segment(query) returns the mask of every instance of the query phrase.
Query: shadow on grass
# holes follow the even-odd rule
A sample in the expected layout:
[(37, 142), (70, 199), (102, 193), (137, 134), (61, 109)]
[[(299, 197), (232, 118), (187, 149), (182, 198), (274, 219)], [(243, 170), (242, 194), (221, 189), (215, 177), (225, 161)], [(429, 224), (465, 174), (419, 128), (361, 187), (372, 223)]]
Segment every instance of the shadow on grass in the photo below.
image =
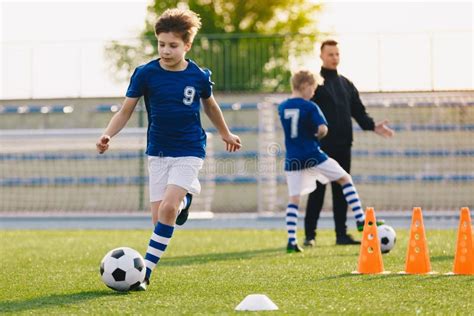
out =
[(0, 302), (0, 313), (11, 312), (15, 313), (59, 306), (65, 306), (82, 302), (105, 296), (123, 295), (125, 293), (120, 293), (107, 290), (103, 290), (99, 291), (87, 291), (68, 294), (55, 294), (46, 296), (7, 302)]
[(349, 273), (343, 273), (343, 274), (331, 276), (320, 278), (318, 279), (319, 281), (335, 279), (340, 279), (350, 277), (356, 277), (360, 275)]
[(333, 254), (325, 254), (325, 256), (330, 257), (348, 257), (357, 258), (358, 254), (350, 253), (337, 253)]
[(285, 254), (285, 250), (282, 246), (277, 248), (273, 248), (253, 250), (248, 251), (230, 252), (209, 253), (190, 256), (184, 256), (168, 257), (164, 260), (160, 261), (160, 265), (165, 266), (183, 266), (201, 264), (218, 261), (224, 261), (240, 259), (249, 259), (255, 257), (267, 257), (281, 255)]
[(326, 277), (318, 279), (321, 281), (323, 280), (340, 279), (350, 277), (357, 277), (364, 278), (367, 280), (381, 279), (392, 278), (398, 278), (403, 277), (405, 276), (392, 271), (391, 273), (387, 274), (362, 274), (344, 273), (339, 275)]

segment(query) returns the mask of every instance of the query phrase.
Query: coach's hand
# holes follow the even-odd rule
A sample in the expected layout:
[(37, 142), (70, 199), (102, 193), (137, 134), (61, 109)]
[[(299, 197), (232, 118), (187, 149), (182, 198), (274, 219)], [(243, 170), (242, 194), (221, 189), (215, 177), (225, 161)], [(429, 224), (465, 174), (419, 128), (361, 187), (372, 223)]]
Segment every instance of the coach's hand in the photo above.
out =
[(387, 126), (388, 122), (388, 120), (384, 120), (375, 124), (374, 132), (380, 136), (388, 138), (388, 137), (392, 137), (395, 133), (391, 128)]
[(96, 144), (97, 151), (101, 154), (103, 154), (109, 147), (110, 136), (106, 135), (102, 135), (99, 139)]
[(239, 150), (242, 147), (240, 138), (237, 135), (230, 133), (227, 135), (222, 136), (222, 140), (226, 143), (226, 150), (230, 152), (234, 152)]

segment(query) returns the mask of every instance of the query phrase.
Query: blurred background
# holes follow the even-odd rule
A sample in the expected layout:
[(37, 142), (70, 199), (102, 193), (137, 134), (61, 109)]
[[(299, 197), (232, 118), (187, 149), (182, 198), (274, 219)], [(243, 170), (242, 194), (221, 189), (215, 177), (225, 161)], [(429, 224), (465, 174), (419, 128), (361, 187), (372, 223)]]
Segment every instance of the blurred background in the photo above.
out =
[(167, 7), (186, 6), (200, 13), (203, 19), (203, 26), (189, 56), (212, 68), (217, 91), (288, 91), (287, 70), (304, 67), (318, 72), (320, 66), (318, 40), (330, 37), (340, 41), (341, 57), (340, 71), (353, 80), (361, 91), (399, 91), (468, 90), (473, 88), (472, 71), (472, 2), (429, 2), (386, 1), (352, 2), (319, 2), (307, 0), (275, 1), (131, 1), (67, 1), (2, 1), (1, 12), (2, 70), (0, 92), (0, 99), (21, 99), (122, 96), (134, 67), (156, 57), (156, 42), (153, 31), (154, 20)]
[[(286, 187), (283, 175), (284, 144), (275, 105), (289, 95), (289, 80), (292, 69), (307, 68), (318, 73), (320, 68), (319, 49), (321, 41), (331, 38), (339, 42), (341, 57), (339, 72), (351, 79), (359, 90), (369, 113), (376, 120), (387, 118), (397, 133), (393, 139), (383, 140), (372, 133), (364, 133), (355, 125), (355, 139), (353, 149), (353, 176), (364, 204), (381, 211), (410, 211), (414, 205), (433, 211), (457, 212), (461, 206), (474, 206), (474, 136), (473, 35), (473, 2), (432, 1), (428, 2), (274, 0), (234, 0), (138, 1), (0, 1), (0, 213), (136, 213), (148, 210), (148, 193), (145, 145), (146, 116), (141, 105), (123, 132), (115, 138), (107, 155), (95, 154), (95, 143), (113, 114), (119, 109), (134, 67), (157, 57), (153, 25), (160, 13), (171, 7), (187, 7), (201, 14), (203, 25), (188, 56), (212, 71), (216, 97), (232, 130), (241, 136), (245, 147), (240, 153), (229, 156), (208, 120), (203, 116), (204, 127), (209, 134), (208, 158), (200, 177), (204, 189), (192, 211), (211, 213), (282, 213), (286, 204)], [(325, 213), (332, 208), (328, 191), (324, 207)]]

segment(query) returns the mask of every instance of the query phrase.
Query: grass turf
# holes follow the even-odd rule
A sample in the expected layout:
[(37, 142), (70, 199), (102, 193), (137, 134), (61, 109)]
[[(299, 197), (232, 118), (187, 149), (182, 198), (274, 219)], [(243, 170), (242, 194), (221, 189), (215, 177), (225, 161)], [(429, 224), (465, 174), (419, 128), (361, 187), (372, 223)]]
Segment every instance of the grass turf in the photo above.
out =
[[(105, 287), (99, 276), (99, 262), (106, 251), (119, 246), (129, 246), (144, 253), (151, 232), (143, 230), (129, 231), (1, 231), (0, 313), (31, 314), (207, 314), (232, 314), (236, 305), (248, 294), (261, 293), (268, 295), (285, 314), (334, 314), (343, 312), (353, 314), (470, 314), (474, 309), (474, 276), (444, 276), (452, 267), (456, 235), (455, 230), (435, 230), (427, 232), (433, 270), (442, 274), (429, 276), (403, 275), (353, 275), (349, 273), (357, 268), (359, 246), (334, 246), (334, 233), (327, 230), (318, 233), (317, 246), (300, 254), (285, 254), (286, 236), (285, 231), (265, 230), (177, 230), (168, 249), (153, 276), (148, 292), (117, 293)], [(396, 272), (404, 269), (408, 231), (398, 230), (398, 243), (391, 253), (383, 256), (386, 270)]]

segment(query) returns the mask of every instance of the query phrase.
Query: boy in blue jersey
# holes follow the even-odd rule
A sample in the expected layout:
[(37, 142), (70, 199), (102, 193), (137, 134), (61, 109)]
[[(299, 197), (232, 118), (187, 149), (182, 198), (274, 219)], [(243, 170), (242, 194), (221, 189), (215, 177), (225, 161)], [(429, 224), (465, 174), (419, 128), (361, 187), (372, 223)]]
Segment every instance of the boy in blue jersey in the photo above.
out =
[(326, 135), (328, 130), (326, 119), (317, 105), (313, 102), (309, 101), (315, 91), (317, 84), (315, 77), (311, 72), (302, 70), (294, 74), (291, 79), (292, 91), (291, 97), (279, 105), (278, 111), (285, 135), (286, 156), (285, 161), (285, 171), (289, 194), (289, 201), (286, 211), (286, 226), (288, 235), (287, 252), (303, 252), (302, 248), (298, 245), (296, 237), (298, 209), (301, 195), (308, 194), (316, 189), (316, 180), (324, 184), (330, 182), (335, 181), (342, 186), (344, 195), (353, 212), (356, 221), (365, 221), (364, 215), (358, 194), (352, 182), (351, 176), (333, 159), (327, 156), (320, 148), (320, 139)]
[(191, 48), (193, 40), (201, 24), (199, 15), (189, 10), (169, 9), (160, 16), (155, 26), (155, 31), (158, 41), (159, 58), (136, 68), (131, 78), (124, 103), (120, 111), (113, 116), (105, 131), (96, 144), (99, 153), (104, 153), (109, 147), (110, 139), (124, 127), (131, 116), (140, 97), (144, 97), (148, 118), (147, 141), (147, 150), (149, 169), (149, 185), (152, 219), (155, 226), (145, 255), (146, 271), (145, 281), (136, 288), (144, 291), (150, 281), (151, 274), (166, 248), (172, 236), (175, 224), (182, 225), (187, 219), (192, 195), (199, 194), (201, 188), (197, 176), (202, 166), (205, 155), (206, 135), (201, 125), (199, 109), (202, 100), (204, 111), (218, 131), (226, 145), (227, 151), (234, 152), (241, 148), (240, 138), (230, 132), (219, 107), (212, 94), (212, 82), (210, 78), (210, 71), (201, 68), (191, 60), (184, 57)]

